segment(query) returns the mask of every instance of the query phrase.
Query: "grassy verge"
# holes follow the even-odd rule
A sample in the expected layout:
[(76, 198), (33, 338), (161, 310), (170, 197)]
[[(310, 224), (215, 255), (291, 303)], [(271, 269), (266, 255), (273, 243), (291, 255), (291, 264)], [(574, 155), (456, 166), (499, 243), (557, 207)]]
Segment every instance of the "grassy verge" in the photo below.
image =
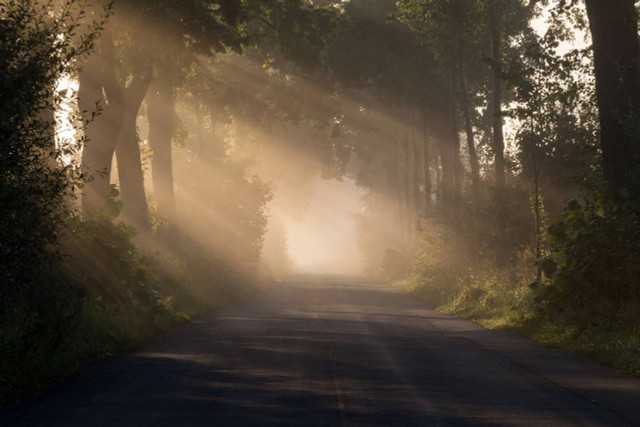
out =
[[(1, 398), (0, 402), (4, 405), (9, 404), (34, 393), (42, 387), (65, 375), (76, 371), (83, 366), (101, 357), (115, 355), (133, 347), (142, 339), (186, 320), (186, 316), (182, 316), (165, 311), (161, 311), (149, 317), (141, 311), (124, 309), (113, 306), (106, 307), (93, 300), (81, 301), (78, 312), (74, 315), (73, 324), (64, 331), (59, 332), (60, 339), (50, 345), (39, 345), (35, 343), (28, 348), (23, 348), (16, 354), (4, 354), (0, 361), (1, 380), (0, 384)], [(13, 331), (1, 330), (9, 344), (6, 348), (15, 351), (16, 341), (22, 333), (17, 325), (12, 325)], [(11, 340), (10, 333), (12, 332), (15, 340)]]
[[(35, 393), (43, 387), (54, 382), (62, 377), (77, 371), (87, 364), (104, 357), (114, 356), (137, 347), (141, 341), (161, 331), (169, 329), (220, 308), (248, 294), (253, 288), (248, 284), (236, 290), (221, 288), (209, 292), (207, 300), (202, 300), (191, 294), (180, 295), (177, 299), (173, 296), (163, 296), (152, 306), (105, 303), (99, 298), (84, 298), (78, 301), (79, 307), (68, 326), (62, 326), (64, 330), (44, 332), (44, 337), (25, 337), (25, 332), (19, 325), (13, 324), (0, 329), (6, 345), (0, 361), (0, 406), (11, 404)], [(6, 354), (17, 347), (16, 341), (33, 339), (37, 340), (27, 348), (22, 348), (14, 354)], [(59, 337), (55, 343), (46, 343), (53, 334)]]
[[(551, 314), (536, 310), (526, 278), (532, 277), (530, 268), (516, 269), (494, 273), (489, 269), (475, 269), (463, 278), (451, 275), (448, 281), (415, 276), (399, 283), (430, 308), (471, 319), (485, 327), (494, 329), (501, 328), (509, 329), (544, 345), (565, 351), (580, 354), (624, 373), (640, 376), (640, 308), (629, 304), (616, 307), (603, 307), (599, 310), (589, 309), (590, 313), (599, 312), (603, 314), (585, 317), (579, 313), (565, 311)], [(603, 313), (616, 313), (607, 318)]]
[(99, 358), (119, 354), (136, 346), (145, 338), (226, 305), (254, 291), (258, 283), (257, 278), (241, 273), (241, 269), (220, 260), (206, 250), (188, 243), (174, 245), (173, 249), (147, 254), (134, 245), (135, 231), (123, 225), (117, 226), (107, 221), (83, 221), (71, 224), (63, 246), (65, 256), (42, 267), (31, 279), (30, 285), (11, 293), (11, 309), (0, 314), (0, 406), (8, 405), (33, 394), (43, 387)]

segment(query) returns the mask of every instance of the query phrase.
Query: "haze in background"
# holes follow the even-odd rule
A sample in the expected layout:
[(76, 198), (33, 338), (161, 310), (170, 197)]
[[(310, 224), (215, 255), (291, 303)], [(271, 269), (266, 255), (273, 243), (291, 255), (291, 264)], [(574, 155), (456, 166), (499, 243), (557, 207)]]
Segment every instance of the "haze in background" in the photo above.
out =
[(313, 193), (307, 212), (300, 221), (286, 216), (284, 221), (287, 238), (289, 254), (293, 262), (295, 270), (302, 272), (329, 272), (343, 274), (356, 274), (361, 273), (362, 263), (361, 255), (357, 246), (356, 231), (353, 215), (357, 210), (361, 191), (352, 180), (347, 178), (342, 181), (330, 180), (322, 180), (318, 178), (313, 186)]

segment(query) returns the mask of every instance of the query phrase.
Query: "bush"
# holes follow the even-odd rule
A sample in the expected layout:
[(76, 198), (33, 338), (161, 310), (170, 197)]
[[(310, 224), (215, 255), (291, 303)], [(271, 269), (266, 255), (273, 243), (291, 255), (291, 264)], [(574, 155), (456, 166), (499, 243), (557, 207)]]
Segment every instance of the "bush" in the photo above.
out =
[(174, 311), (172, 297), (157, 291), (161, 287), (158, 276), (153, 272), (159, 268), (152, 258), (139, 252), (132, 240), (136, 231), (124, 225), (115, 225), (106, 219), (88, 220), (73, 218), (69, 222), (61, 242), (60, 257), (49, 262), (47, 270), (38, 269), (38, 274), (31, 277), (35, 284), (26, 291), (12, 293), (12, 307), (4, 313), (0, 327), (0, 403), (14, 400), (95, 358), (120, 351), (142, 338), (187, 318)]
[(581, 203), (574, 199), (568, 201), (562, 215), (548, 229), (551, 256), (538, 260), (545, 279), (532, 285), (546, 311), (551, 311), (568, 315), (581, 324), (602, 316), (616, 317), (621, 304), (640, 304), (640, 217), (636, 206), (630, 203), (619, 204), (613, 202), (603, 195)]
[(61, 269), (57, 268), (61, 261), (58, 249), (59, 237), (72, 210), (69, 200), (80, 180), (78, 168), (64, 163), (63, 159), (73, 153), (75, 147), (56, 143), (54, 111), (62, 95), (55, 90), (57, 81), (63, 74), (70, 73), (75, 60), (89, 52), (100, 28), (100, 22), (78, 35), (84, 16), (82, 5), (74, 1), (51, 2), (23, 1), (0, 2), (0, 139), (0, 397), (14, 392), (17, 382), (32, 383), (39, 377), (40, 362), (49, 360), (49, 356), (63, 345), (65, 337), (77, 330), (78, 320), (82, 315), (78, 291)]

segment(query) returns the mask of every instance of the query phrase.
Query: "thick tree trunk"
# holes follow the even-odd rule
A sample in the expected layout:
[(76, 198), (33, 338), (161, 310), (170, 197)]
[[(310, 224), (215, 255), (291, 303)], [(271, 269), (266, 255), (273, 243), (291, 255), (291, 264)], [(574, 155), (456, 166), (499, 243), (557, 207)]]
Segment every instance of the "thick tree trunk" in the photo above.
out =
[(142, 233), (147, 233), (151, 230), (145, 191), (141, 157), (136, 123), (139, 110), (151, 80), (151, 73), (147, 72), (140, 76), (136, 76), (131, 84), (126, 90), (126, 106), (121, 130), (116, 149), (116, 153), (118, 165), (118, 174), (120, 182), (122, 200), (124, 205), (122, 220), (135, 227)]
[(149, 142), (153, 151), (152, 164), (153, 196), (158, 205), (158, 213), (161, 217), (165, 218), (171, 223), (175, 223), (176, 217), (176, 206), (173, 177), (172, 150), (172, 139), (175, 132), (174, 107), (175, 103), (175, 93), (174, 84), (171, 74), (165, 69), (160, 67), (157, 79), (152, 88), (151, 95), (148, 99)]
[(83, 169), (88, 176), (86, 180), (82, 202), (83, 210), (87, 215), (92, 216), (102, 208), (109, 191), (111, 165), (122, 123), (124, 108), (124, 96), (121, 88), (116, 79), (116, 63), (113, 40), (106, 31), (100, 41), (98, 53), (92, 55), (79, 74), (79, 109), (89, 117), (96, 112), (97, 104), (101, 110), (99, 114), (84, 130), (86, 141), (82, 154)]
[(614, 1), (586, 0), (586, 5), (593, 43), (597, 98), (601, 130), (601, 143), (603, 159), (603, 173), (615, 198), (621, 198), (621, 191), (625, 188), (632, 200), (640, 200), (640, 134), (637, 130), (637, 124), (640, 117), (640, 45), (637, 28), (638, 19), (634, 0), (618, 0)]
[(465, 129), (471, 173), (472, 186), (474, 195), (479, 187), (479, 163), (475, 143), (470, 104), (465, 72), (465, 61), (464, 46), (460, 46), (458, 68), (461, 101), (465, 123)]
[(502, 98), (503, 98), (501, 56), (501, 31), (495, 15), (491, 26), (491, 30), (493, 65), (493, 100), (492, 104), (493, 116), (493, 140), (495, 160), (494, 169), (495, 167), (495, 182), (498, 189), (503, 188), (505, 184), (505, 167), (503, 125)]

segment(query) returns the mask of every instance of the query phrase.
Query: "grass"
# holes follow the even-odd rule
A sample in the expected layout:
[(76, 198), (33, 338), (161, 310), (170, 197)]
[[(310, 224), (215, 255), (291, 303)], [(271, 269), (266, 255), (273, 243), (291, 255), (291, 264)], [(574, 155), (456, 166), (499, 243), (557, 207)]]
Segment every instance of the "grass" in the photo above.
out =
[(618, 371), (640, 377), (640, 334), (639, 327), (640, 323), (636, 322), (614, 328), (607, 325), (594, 325), (583, 327), (579, 327), (563, 318), (548, 319), (532, 317), (520, 323), (500, 325), (549, 347), (583, 355), (602, 364), (613, 368)]
[[(588, 314), (566, 312), (551, 314), (536, 310), (531, 292), (525, 279), (532, 272), (504, 271), (496, 273), (481, 269), (463, 278), (449, 278), (447, 282), (414, 277), (399, 283), (429, 307), (470, 319), (487, 328), (494, 329), (508, 329), (546, 346), (582, 355), (623, 373), (640, 376), (640, 305), (630, 302), (614, 307), (591, 307)], [(617, 313), (612, 317), (605, 317), (603, 313)]]
[[(72, 327), (60, 332), (61, 339), (50, 345), (34, 345), (17, 353), (4, 355), (0, 360), (0, 403), (4, 405), (12, 403), (32, 394), (63, 376), (75, 372), (83, 366), (99, 358), (114, 355), (132, 348), (142, 339), (162, 330), (186, 321), (186, 317), (163, 310), (150, 318), (142, 311), (124, 310), (115, 306), (102, 306), (95, 301), (83, 300)], [(13, 344), (9, 348), (15, 349), (17, 345)], [(16, 330), (16, 325), (8, 326)]]
[[(9, 323), (0, 324), (0, 407), (12, 404), (36, 393), (44, 387), (100, 358), (118, 355), (139, 345), (141, 341), (161, 331), (166, 330), (218, 309), (254, 291), (259, 283), (256, 278), (240, 275), (228, 266), (209, 260), (206, 270), (194, 269), (192, 265), (173, 265), (171, 269), (166, 268), (168, 259), (143, 260), (129, 254), (128, 271), (119, 272), (130, 282), (120, 280), (102, 283), (110, 291), (106, 294), (89, 289), (83, 297), (65, 296), (63, 300), (64, 310), (46, 306), (39, 311), (27, 300), (16, 310)], [(145, 282), (132, 281), (131, 277), (142, 278)], [(147, 274), (137, 274), (143, 266)]]

